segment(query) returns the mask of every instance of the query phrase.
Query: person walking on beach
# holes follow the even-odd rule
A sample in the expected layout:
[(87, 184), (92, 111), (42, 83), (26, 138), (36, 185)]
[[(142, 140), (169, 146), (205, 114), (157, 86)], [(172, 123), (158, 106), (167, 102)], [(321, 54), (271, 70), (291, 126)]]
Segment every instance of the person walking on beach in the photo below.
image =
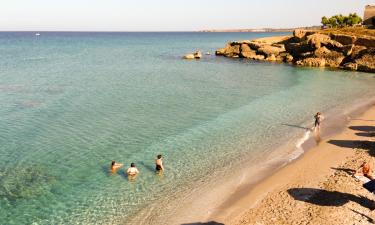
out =
[(314, 130), (316, 131), (320, 131), (320, 127), (322, 118), (323, 118), (321, 113), (319, 112), (317, 112), (314, 117), (315, 120), (314, 125)]
[(156, 170), (156, 172), (160, 172), (164, 171), (164, 169), (162, 159), (162, 155), (159, 154), (155, 160)]
[(361, 166), (360, 166), (356, 172), (356, 174), (359, 174), (362, 169), (362, 173), (364, 177), (366, 177), (371, 180), (374, 180), (374, 176), (373, 178), (371, 168), (369, 163), (365, 161), (366, 162), (363, 162)]
[(113, 160), (111, 164), (111, 172), (112, 174), (116, 173), (117, 169), (123, 166), (123, 164), (117, 163)]
[(131, 165), (129, 169), (128, 167), (127, 173), (129, 177), (130, 178), (134, 178), (139, 172), (140, 171), (136, 168), (135, 163), (131, 163)]

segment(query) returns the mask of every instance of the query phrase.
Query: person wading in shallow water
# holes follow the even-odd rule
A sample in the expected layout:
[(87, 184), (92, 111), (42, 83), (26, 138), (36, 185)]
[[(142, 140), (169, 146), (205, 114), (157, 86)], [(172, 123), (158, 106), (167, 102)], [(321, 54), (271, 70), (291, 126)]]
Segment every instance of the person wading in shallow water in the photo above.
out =
[(130, 169), (129, 167), (127, 171), (128, 177), (130, 180), (134, 179), (139, 172), (140, 171), (136, 168), (135, 163), (131, 163)]
[(321, 113), (319, 112), (317, 112), (314, 117), (315, 119), (314, 126), (314, 130), (319, 132), (320, 130), (321, 120), (322, 122), (323, 117)]
[(164, 170), (162, 159), (162, 155), (158, 155), (156, 159), (155, 158), (156, 172), (163, 172)]

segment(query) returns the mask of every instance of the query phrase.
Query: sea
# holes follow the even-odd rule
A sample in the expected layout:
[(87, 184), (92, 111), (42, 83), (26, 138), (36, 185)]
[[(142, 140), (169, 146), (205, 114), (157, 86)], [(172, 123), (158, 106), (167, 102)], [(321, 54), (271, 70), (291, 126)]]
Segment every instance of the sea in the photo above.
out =
[[(353, 109), (374, 99), (375, 93), (375, 74), (317, 68), (303, 68), (286, 64), (217, 57), (213, 52), (230, 41), (290, 34), (286, 33), (212, 33), (190, 32), (42, 32), (38, 35), (34, 32), (0, 32), (0, 224), (152, 224), (172, 216), (174, 211), (182, 209), (189, 196), (202, 192), (201, 182), (219, 182), (224, 185), (228, 176), (244, 167), (252, 167), (255, 173), (259, 164), (264, 168), (270, 159), (277, 158), (276, 150), (283, 153), (284, 164), (296, 158), (305, 151), (301, 146), (314, 122), (314, 114), (318, 111), (322, 112), (326, 121), (339, 117), (348, 118)], [(154, 160), (157, 154), (163, 154), (165, 170), (164, 174), (155, 174)], [(141, 173), (133, 180), (129, 180), (125, 171), (133, 161)], [(203, 51), (203, 58), (199, 60), (183, 60), (182, 56), (197, 50)], [(125, 164), (114, 174), (109, 174), (111, 160)]]

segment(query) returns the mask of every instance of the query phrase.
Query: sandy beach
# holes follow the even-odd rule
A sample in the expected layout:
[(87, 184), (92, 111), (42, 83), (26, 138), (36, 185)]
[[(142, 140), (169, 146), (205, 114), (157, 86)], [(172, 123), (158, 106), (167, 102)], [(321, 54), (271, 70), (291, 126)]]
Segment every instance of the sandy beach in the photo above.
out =
[(361, 115), (352, 117), (344, 130), (338, 134), (330, 136), (308, 151), (301, 157), (277, 172), (257, 185), (247, 194), (227, 202), (222, 207), (221, 213), (212, 216), (212, 223), (240, 225), (261, 224), (372, 224), (375, 217), (375, 213), (371, 210), (372, 200), (375, 200), (375, 196), (362, 187), (363, 182), (356, 179), (353, 175), (358, 168), (365, 160), (373, 164), (372, 158), (375, 148), (374, 140), (375, 134), (375, 106), (371, 106), (366, 112)]

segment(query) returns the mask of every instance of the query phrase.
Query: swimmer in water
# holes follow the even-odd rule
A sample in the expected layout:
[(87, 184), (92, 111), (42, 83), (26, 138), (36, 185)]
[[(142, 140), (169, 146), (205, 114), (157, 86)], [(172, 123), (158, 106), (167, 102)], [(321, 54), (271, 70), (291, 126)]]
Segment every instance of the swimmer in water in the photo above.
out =
[(117, 169), (123, 166), (123, 164), (117, 163), (113, 160), (111, 164), (111, 172), (112, 174), (116, 173)]
[(136, 168), (135, 163), (131, 163), (131, 165), (129, 169), (128, 167), (127, 173), (129, 177), (130, 178), (135, 177), (139, 172), (140, 171)]
[(156, 171), (156, 172), (160, 172), (164, 171), (164, 169), (162, 159), (162, 155), (157, 155), (157, 159), (156, 157), (155, 161), (156, 169), (155, 167)]

